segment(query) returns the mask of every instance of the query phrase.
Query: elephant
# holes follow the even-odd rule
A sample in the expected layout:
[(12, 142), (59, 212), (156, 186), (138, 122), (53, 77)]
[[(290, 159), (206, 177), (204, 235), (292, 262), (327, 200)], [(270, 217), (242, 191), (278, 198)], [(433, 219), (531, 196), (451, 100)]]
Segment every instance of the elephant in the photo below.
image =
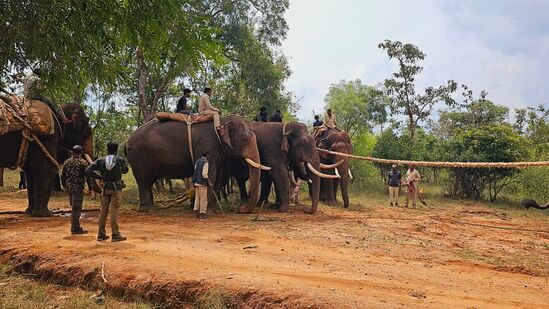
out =
[(194, 166), (193, 158), (198, 159), (202, 153), (209, 152), (209, 179), (214, 186), (213, 191), (209, 193), (209, 209), (213, 208), (215, 200), (213, 192), (218, 192), (221, 184), (221, 165), (229, 159), (242, 158), (254, 168), (249, 169), (249, 176), (251, 180), (251, 189), (250, 199), (255, 205), (259, 198), (259, 191), (260, 169), (269, 169), (261, 164), (255, 134), (249, 130), (247, 126), (239, 116), (228, 116), (220, 119), (226, 133), (222, 135), (223, 144), (219, 139), (211, 122), (197, 123), (192, 125), (192, 157), (189, 149), (188, 136), (188, 127), (186, 123), (174, 121), (161, 122), (156, 120), (151, 121), (140, 127), (130, 135), (125, 146), (125, 152), (131, 166), (133, 174), (138, 185), (140, 201), (139, 211), (147, 211), (154, 207), (153, 195), (151, 189), (152, 184), (160, 178), (177, 179), (182, 179), (193, 176)]
[[(314, 138), (308, 134), (307, 128), (304, 124), (295, 122), (285, 123), (272, 122), (268, 123), (260, 122), (247, 122), (249, 129), (255, 133), (262, 162), (271, 168), (270, 172), (263, 171), (261, 179), (261, 190), (260, 203), (267, 200), (270, 193), (271, 186), (273, 182), (280, 211), (285, 212), (289, 210), (290, 184), (289, 171), (292, 170), (296, 176), (303, 180), (312, 182), (311, 189), (311, 208), (304, 210), (309, 214), (315, 213), (318, 206), (320, 187), (320, 177), (334, 178), (338, 176), (320, 174), (320, 161)], [(241, 207), (239, 211), (247, 214), (253, 210), (253, 206), (249, 204)], [(241, 192), (243, 191), (241, 177), (236, 177)]]
[[(39, 147), (36, 142), (30, 142), (27, 156), (22, 168), (25, 172), (27, 180), (28, 206), (25, 213), (39, 217), (52, 216), (52, 212), (48, 208), (54, 176), (58, 172), (55, 165), (50, 161)], [(76, 111), (81, 117), (80, 121), (75, 124), (71, 124), (63, 125), (56, 116), (53, 135), (38, 136), (38, 138), (50, 155), (55, 159), (61, 146), (68, 147), (78, 144), (83, 145), (87, 144), (93, 134), (93, 131), (89, 124), (89, 119), (85, 114), (81, 106), (74, 104), (71, 108)], [(22, 140), (22, 131), (15, 131), (0, 136), (0, 148), (3, 149), (0, 153), (0, 167), (14, 167), (19, 154), (19, 150)], [(45, 104), (40, 101), (32, 100), (34, 104)]]
[(521, 205), (527, 209), (531, 207), (532, 208), (542, 209), (541, 210), (549, 209), (549, 202), (543, 205), (538, 204), (535, 200), (529, 199), (524, 199), (521, 203)]
[[(63, 104), (62, 109), (66, 116), (71, 122), (63, 126), (67, 129), (64, 138), (58, 151), (56, 159), (61, 164), (70, 157), (70, 149), (75, 145), (81, 145), (84, 149), (84, 157), (90, 165), (93, 161), (94, 152), (93, 145), (93, 130), (89, 124), (89, 117), (85, 114), (83, 109), (77, 104)], [(95, 181), (90, 178), (87, 179), (88, 186), (96, 192), (101, 194), (101, 190), (96, 181)], [(59, 175), (58, 173), (55, 177), (53, 185), (53, 190), (58, 192), (62, 191)]]
[[(337, 199), (338, 184), (341, 188), (341, 193), (345, 208), (349, 208), (349, 195), (348, 191), (349, 181), (352, 176), (349, 167), (349, 158), (342, 156), (329, 154), (321, 151), (319, 151), (322, 165), (328, 174), (331, 169), (340, 176), (340, 179), (323, 179), (321, 185), (321, 198), (328, 202), (329, 205), (334, 205)], [(319, 148), (341, 153), (351, 154), (353, 149), (352, 143), (348, 135), (345, 131), (331, 130), (322, 138), (317, 138), (317, 144)]]

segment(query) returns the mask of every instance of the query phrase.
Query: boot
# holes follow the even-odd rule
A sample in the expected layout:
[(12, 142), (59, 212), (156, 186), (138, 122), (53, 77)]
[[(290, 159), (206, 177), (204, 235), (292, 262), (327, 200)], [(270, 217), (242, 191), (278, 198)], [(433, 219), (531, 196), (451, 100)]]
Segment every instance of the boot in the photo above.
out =
[(207, 219), (207, 217), (208, 217), (206, 213), (201, 213), (196, 217), (199, 219)]
[(72, 229), (71, 228), (71, 233), (72, 235), (76, 235), (87, 234), (88, 232), (89, 231), (82, 229), (84, 228), (79, 227), (78, 228)]
[(97, 241), (104, 241), (109, 239), (110, 237), (106, 235), (103, 234), (103, 235), (100, 234), (99, 236), (98, 234)]
[(120, 234), (113, 234), (112, 237), (111, 242), (116, 242), (128, 240), (126, 239), (128, 238)]

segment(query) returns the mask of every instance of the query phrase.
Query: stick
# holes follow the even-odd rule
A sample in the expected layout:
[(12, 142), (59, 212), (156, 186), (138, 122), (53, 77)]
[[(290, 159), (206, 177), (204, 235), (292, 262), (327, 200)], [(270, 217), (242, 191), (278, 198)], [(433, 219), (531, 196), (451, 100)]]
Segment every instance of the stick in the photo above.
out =
[(264, 205), (266, 201), (263, 201), (260, 207), (260, 209), (255, 219), (254, 220), (254, 221), (258, 221), (259, 219), (259, 217), (262, 211)]
[(215, 192), (211, 186), (208, 186), (211, 190), (215, 198), (217, 204), (221, 210), (224, 216), (226, 215), (223, 208), (220, 203), (218, 198)]
[(107, 284), (108, 283), (106, 279), (104, 269), (105, 265), (102, 261), (101, 276), (105, 284)]

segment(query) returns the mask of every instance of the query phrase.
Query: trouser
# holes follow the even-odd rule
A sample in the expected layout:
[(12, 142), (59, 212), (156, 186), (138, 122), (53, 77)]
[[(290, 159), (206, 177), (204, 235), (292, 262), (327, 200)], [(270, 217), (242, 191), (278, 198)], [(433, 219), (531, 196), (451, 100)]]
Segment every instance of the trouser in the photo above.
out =
[(42, 95), (35, 95), (29, 99), (34, 100), (38, 100), (43, 102), (48, 105), (57, 116), (64, 121), (67, 121), (66, 115), (64, 113), (60, 106), (61, 105), (56, 104), (54, 101), (49, 98)]
[(397, 186), (389, 186), (389, 195), (390, 203), (393, 204), (398, 204), (399, 189), (401, 189)]
[(195, 196), (194, 211), (198, 211), (201, 213), (206, 213), (207, 211), (208, 199), (208, 187), (206, 186), (195, 186)]
[(417, 195), (417, 190), (415, 186), (416, 185), (409, 184), (407, 188), (406, 197), (406, 201), (405, 205), (408, 206), (409, 204), (409, 200), (412, 200), (412, 206), (416, 207)]
[(101, 211), (99, 217), (99, 224), (98, 235), (106, 235), (106, 225), (107, 217), (110, 211), (112, 235), (116, 235), (120, 233), (119, 228), (117, 221), (117, 215), (120, 204), (121, 204), (122, 192), (121, 190), (103, 190), (102, 194), (101, 203)]
[(80, 228), (80, 218), (82, 210), (83, 198), (84, 195), (82, 190), (79, 191), (69, 192), (69, 199), (72, 210), (71, 211), (71, 231), (78, 231)]
[(201, 115), (213, 115), (213, 119), (215, 128), (217, 128), (221, 126), (220, 121), (220, 116), (218, 112), (210, 110), (209, 110), (202, 111)]
[(25, 189), (27, 188), (26, 179), (26, 175), (24, 171), (21, 171), (19, 172), (20, 176), (20, 181), (18, 187), (20, 189)]

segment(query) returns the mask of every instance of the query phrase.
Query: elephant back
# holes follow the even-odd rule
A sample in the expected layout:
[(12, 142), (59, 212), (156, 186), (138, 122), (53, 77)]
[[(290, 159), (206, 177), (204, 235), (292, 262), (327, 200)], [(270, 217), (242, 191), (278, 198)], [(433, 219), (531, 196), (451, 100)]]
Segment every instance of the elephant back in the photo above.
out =
[(25, 121), (30, 127), (32, 132), (37, 135), (50, 135), (54, 134), (55, 124), (52, 111), (47, 105), (40, 101), (36, 100), (31, 100), (21, 97), (11, 96), (9, 97), (2, 97), (0, 100), (0, 135), (3, 135), (9, 132), (15, 132), (23, 130), (25, 127), (21, 121)]

